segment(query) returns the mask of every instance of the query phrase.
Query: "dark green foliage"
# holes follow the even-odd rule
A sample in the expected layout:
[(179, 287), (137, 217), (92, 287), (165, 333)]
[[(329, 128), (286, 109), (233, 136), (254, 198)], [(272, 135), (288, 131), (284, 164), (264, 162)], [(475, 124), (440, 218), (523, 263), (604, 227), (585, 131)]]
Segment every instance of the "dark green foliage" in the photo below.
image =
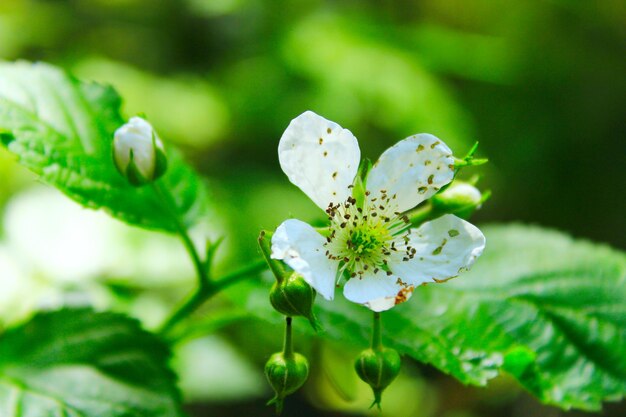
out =
[(40, 313), (23, 325), (10, 329), (0, 337), (0, 415), (9, 417), (44, 416), (61, 415), (75, 417), (167, 417), (182, 416), (179, 394), (176, 388), (175, 376), (168, 368), (169, 350), (158, 338), (142, 330), (137, 322), (122, 315), (110, 313), (96, 313), (88, 309), (67, 309), (54, 312)]

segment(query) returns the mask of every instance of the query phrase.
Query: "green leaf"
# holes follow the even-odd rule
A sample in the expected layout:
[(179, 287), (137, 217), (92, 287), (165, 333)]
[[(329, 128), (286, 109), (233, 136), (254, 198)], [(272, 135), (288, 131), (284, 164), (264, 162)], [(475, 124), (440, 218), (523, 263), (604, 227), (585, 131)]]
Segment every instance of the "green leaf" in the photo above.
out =
[(34, 416), (107, 417), (164, 417), (181, 416), (179, 393), (176, 388), (174, 374), (165, 366), (170, 356), (167, 347), (155, 336), (142, 330), (136, 321), (118, 314), (106, 313), (96, 313), (88, 309), (67, 310), (40, 313), (24, 325), (8, 330), (0, 339), (0, 415), (9, 417)]
[(113, 216), (134, 225), (173, 232), (177, 229), (177, 220), (189, 227), (205, 216), (208, 210), (207, 192), (202, 181), (174, 149), (168, 146), (168, 171), (159, 182), (172, 197), (174, 208), (166, 209), (151, 186), (134, 188), (115, 170), (111, 148), (114, 131), (125, 122), (120, 113), (121, 99), (111, 87), (79, 81), (57, 68), (41, 63), (0, 63), (0, 142), (19, 157), (19, 162), (39, 175), (43, 181), (55, 186), (76, 201), (89, 208), (102, 208)]
[[(626, 392), (626, 255), (607, 247), (573, 239), (561, 233), (533, 227), (514, 225), (486, 227), (487, 245), (485, 252), (470, 271), (445, 284), (432, 284), (415, 289), (412, 299), (383, 314), (385, 344), (423, 362), (431, 364), (465, 383), (482, 385), (502, 371), (508, 372), (543, 402), (565, 408), (600, 409), (603, 401), (621, 400)], [(369, 344), (371, 312), (365, 308), (348, 302), (338, 294), (334, 302), (319, 302), (317, 314), (326, 331), (323, 336), (365, 347)], [(268, 288), (255, 289), (246, 300), (251, 310), (273, 319), (273, 314), (265, 307)]]

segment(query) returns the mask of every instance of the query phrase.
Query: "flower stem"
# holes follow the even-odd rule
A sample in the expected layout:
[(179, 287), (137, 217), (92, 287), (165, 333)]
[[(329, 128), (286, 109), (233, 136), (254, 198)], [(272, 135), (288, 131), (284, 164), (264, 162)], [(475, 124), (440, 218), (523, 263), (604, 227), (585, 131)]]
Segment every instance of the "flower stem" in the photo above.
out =
[(373, 323), (372, 338), (371, 349), (377, 351), (381, 351), (383, 347), (382, 343), (382, 339), (381, 322), (380, 312), (373, 312)]
[(210, 280), (210, 268), (211, 257), (207, 256), (206, 260), (202, 260), (189, 234), (186, 226), (181, 220), (177, 212), (175, 203), (169, 192), (162, 187), (160, 181), (152, 183), (153, 190), (173, 220), (177, 231), (194, 265), (197, 277), (197, 285), (193, 291), (181, 305), (172, 312), (162, 325), (159, 331), (160, 335), (165, 335), (177, 324), (192, 313), (211, 297), (227, 287), (241, 281), (252, 273), (259, 272), (265, 268), (265, 260), (258, 260), (217, 280)]
[(204, 287), (199, 286), (194, 291), (172, 314), (163, 324), (159, 332), (161, 335), (165, 335), (179, 322), (192, 313), (214, 295), (224, 289), (245, 279), (250, 275), (261, 271), (265, 269), (266, 265), (265, 261), (260, 259), (244, 267), (225, 275), (220, 279), (213, 281), (208, 281), (208, 285)]
[(194, 265), (196, 272), (199, 287), (204, 288), (210, 285), (207, 268), (205, 264), (201, 259), (199, 254), (193, 242), (190, 237), (186, 227), (181, 220), (176, 210), (174, 201), (169, 193), (161, 185), (161, 181), (156, 181), (152, 183), (153, 190), (161, 201), (174, 223), (177, 231)]
[(293, 356), (292, 332), (292, 317), (286, 317), (285, 333), (284, 337), (283, 354), (285, 358), (289, 358)]

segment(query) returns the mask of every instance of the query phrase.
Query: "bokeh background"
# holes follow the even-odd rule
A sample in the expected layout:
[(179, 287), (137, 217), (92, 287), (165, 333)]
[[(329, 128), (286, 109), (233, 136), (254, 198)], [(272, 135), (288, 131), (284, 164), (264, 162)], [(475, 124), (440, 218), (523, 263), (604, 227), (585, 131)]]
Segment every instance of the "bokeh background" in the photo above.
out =
[[(480, 188), (492, 190), (493, 196), (475, 216), (473, 222), (527, 222), (566, 231), (575, 236), (626, 248), (626, 3), (620, 0), (581, 2), (562, 0), (422, 0), (270, 1), (250, 0), (0, 0), (0, 60), (44, 60), (70, 70), (79, 77), (112, 84), (123, 94), (126, 115), (144, 113), (168, 142), (177, 145), (206, 179), (216, 207), (209, 234), (228, 236), (217, 268), (227, 269), (257, 257), (255, 238), (260, 228), (273, 228), (289, 215), (311, 220), (320, 217), (316, 207), (281, 174), (277, 159), (277, 141), (290, 120), (308, 108), (350, 129), (359, 139), (363, 154), (374, 160), (386, 147), (411, 134), (427, 131), (440, 137), (460, 156), (479, 140), (479, 155), (490, 158), (490, 164), (480, 169)], [(95, 304), (122, 310), (142, 318), (147, 327), (157, 324), (175, 297), (189, 288), (193, 272), (174, 238), (136, 230), (80, 208), (41, 184), (0, 149), (0, 298), (2, 322), (10, 323), (38, 307), (82, 297), (87, 292)], [(174, 360), (192, 416), (273, 415), (263, 404), (269, 394), (261, 370), (264, 359), (279, 346), (279, 329), (249, 320), (244, 312), (233, 313), (227, 296), (200, 314), (208, 318), (203, 335), (180, 345)], [(407, 361), (404, 374), (390, 389), (382, 416), (541, 416), (582, 415), (539, 405), (505, 375), (484, 388), (466, 388), (431, 368)], [(370, 393), (349, 374), (352, 349), (306, 340), (318, 366), (306, 388), (287, 403), (286, 414), (308, 416), (378, 415), (366, 411)], [(604, 416), (626, 415), (624, 403), (606, 406)]]

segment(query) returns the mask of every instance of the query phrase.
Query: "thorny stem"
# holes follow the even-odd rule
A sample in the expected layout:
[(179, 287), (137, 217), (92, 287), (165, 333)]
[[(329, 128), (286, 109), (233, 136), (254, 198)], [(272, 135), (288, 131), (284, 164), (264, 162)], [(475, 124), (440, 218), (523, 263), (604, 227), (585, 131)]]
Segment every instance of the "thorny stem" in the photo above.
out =
[(382, 342), (381, 320), (380, 316), (380, 312), (373, 312), (373, 320), (372, 341), (371, 346), (372, 350), (377, 351), (381, 351), (383, 347)]
[(286, 322), (284, 340), (283, 350), (283, 354), (285, 358), (291, 358), (293, 355), (292, 332), (292, 317), (286, 317)]
[(211, 280), (209, 268), (210, 258), (205, 261), (202, 260), (194, 244), (189, 235), (187, 228), (180, 219), (175, 209), (175, 205), (171, 196), (167, 191), (163, 189), (159, 182), (154, 182), (153, 187), (154, 191), (165, 207), (175, 224), (178, 233), (194, 265), (197, 277), (197, 285), (193, 291), (181, 305), (175, 309), (162, 325), (159, 331), (160, 335), (165, 335), (177, 324), (192, 313), (211, 297), (229, 286), (237, 283), (248, 277), (251, 274), (262, 271), (266, 265), (264, 260), (257, 260), (242, 268), (225, 275), (221, 278), (216, 280)]

